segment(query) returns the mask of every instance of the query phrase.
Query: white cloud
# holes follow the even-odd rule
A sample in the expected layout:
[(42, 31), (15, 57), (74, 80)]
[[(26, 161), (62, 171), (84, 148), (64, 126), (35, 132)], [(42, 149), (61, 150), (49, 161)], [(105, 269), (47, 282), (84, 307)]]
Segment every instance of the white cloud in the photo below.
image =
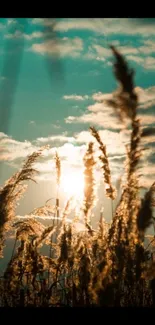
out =
[[(85, 58), (93, 60), (101, 61), (105, 62), (108, 57), (109, 59), (112, 55), (112, 52), (110, 48), (103, 46), (100, 44), (94, 44), (90, 46), (89, 46), (87, 55), (86, 53), (84, 57)], [(135, 54), (133, 55), (139, 54), (139, 48), (137, 48), (129, 46), (117, 46), (118, 51), (124, 55), (128, 55)], [(115, 41), (111, 43), (114, 45), (115, 43)], [(109, 64), (110, 64), (109, 60), (108, 63)]]
[(100, 45), (92, 45), (92, 48), (95, 49), (96, 52), (99, 57), (103, 57), (101, 56), (108, 57), (112, 55), (112, 54), (111, 50)]
[[(154, 86), (147, 88), (135, 87), (135, 91), (138, 96), (139, 106), (141, 108), (147, 109), (148, 108), (154, 105), (155, 105), (155, 86)], [(107, 100), (112, 100), (113, 98), (113, 94), (111, 93), (105, 93), (99, 92), (92, 95), (93, 100), (100, 102), (103, 102)], [(104, 107), (102, 103), (99, 107), (98, 105), (99, 110), (103, 108)], [(93, 110), (95, 111), (94, 108)]]
[(143, 45), (138, 48), (140, 53), (143, 54), (148, 54), (155, 53), (155, 42), (151, 40), (143, 40)]
[(55, 25), (53, 26), (53, 19), (44, 19), (36, 18), (32, 20), (33, 25), (34, 24), (40, 24), (46, 26), (52, 26), (55, 31), (66, 32), (70, 30), (87, 30), (101, 34), (106, 35), (114, 34), (133, 35), (139, 35), (143, 36), (154, 35), (154, 24), (149, 24), (146, 20), (144, 25), (144, 21), (143, 21), (135, 19), (127, 18), (91, 18), (93, 19), (87, 18), (79, 18), (81, 19), (74, 18), (67, 18), (63, 19), (55, 20)]
[(29, 124), (34, 125), (36, 124), (35, 121), (31, 120), (29, 123)]
[[(107, 104), (105, 100), (109, 99), (109, 100), (113, 98), (113, 94), (112, 93), (106, 94), (100, 92), (92, 95), (92, 98), (97, 101), (94, 104), (87, 107), (87, 110), (83, 115), (79, 116), (69, 116), (65, 119), (66, 123), (85, 123), (93, 125), (101, 126), (105, 128), (109, 128), (120, 129), (124, 128), (123, 124), (119, 121), (117, 116), (114, 110), (111, 106)], [(147, 89), (139, 88), (141, 87), (136, 87), (135, 90), (139, 97), (139, 108), (145, 108), (149, 109), (153, 105), (155, 104), (155, 87), (151, 87)], [(141, 120), (143, 126), (149, 125), (155, 123), (155, 118), (153, 114), (152, 115), (148, 112), (147, 114), (141, 114), (139, 111), (138, 115)]]
[(101, 126), (105, 128), (109, 128), (112, 129), (112, 128), (116, 129), (120, 129), (124, 126), (120, 123), (119, 123), (118, 119), (114, 116), (107, 115), (107, 112), (104, 112), (100, 111), (95, 113), (94, 112), (90, 113), (86, 113), (78, 117), (72, 116), (70, 116), (65, 119), (66, 123), (88, 123), (86, 124)]
[[(88, 131), (84, 131), (74, 135), (74, 137), (67, 137), (67, 135), (57, 136), (51, 136), (44, 138), (38, 138), (32, 142), (28, 141), (21, 142), (14, 139), (8, 136), (2, 132), (0, 132), (1, 145), (0, 156), (0, 161), (6, 162), (16, 168), (21, 167), (21, 162), (19, 166), (17, 163), (17, 159), (21, 158), (21, 160), (25, 159), (27, 155), (39, 149), (42, 144), (46, 142), (51, 141), (55, 143), (58, 139), (63, 142), (65, 142), (64, 144), (56, 146), (44, 151), (42, 161), (37, 161), (34, 166), (40, 173), (36, 180), (45, 181), (53, 181), (55, 178), (55, 173), (52, 172), (55, 170), (55, 166), (54, 157), (56, 150), (61, 158), (62, 171), (73, 169), (76, 173), (76, 171), (83, 168), (83, 159), (86, 149), (86, 144), (90, 141), (95, 141), (94, 139)], [(123, 162), (125, 158), (125, 146), (129, 141), (129, 137), (130, 133), (128, 129), (117, 133), (109, 130), (99, 130), (100, 135), (102, 140), (105, 144), (107, 148), (107, 152), (110, 158), (109, 162), (111, 167), (112, 173), (115, 179), (119, 177), (123, 170)], [(149, 168), (147, 170), (146, 159), (151, 153), (151, 148), (149, 153), (144, 152), (145, 156), (143, 160), (143, 164), (145, 168), (143, 175), (143, 184), (144, 182), (144, 178), (149, 178), (149, 174), (154, 173), (153, 164), (149, 164)], [(97, 142), (95, 145), (95, 156), (98, 162), (99, 152)], [(93, 125), (94, 123), (94, 116), (99, 114), (103, 114), (103, 111), (93, 115)], [(74, 139), (73, 143), (69, 142)], [(112, 125), (110, 119), (110, 127)], [(99, 179), (102, 179), (101, 174)], [(146, 138), (144, 138), (144, 144), (145, 142)], [(150, 183), (152, 181), (150, 176)], [(99, 166), (97, 163), (97, 168)], [(108, 120), (106, 123), (108, 124)]]
[(42, 32), (37, 31), (35, 32), (30, 33), (32, 34), (28, 34), (22, 33), (23, 32), (16, 30), (18, 31), (16, 31), (13, 33), (9, 33), (4, 36), (5, 38), (10, 39), (18, 39), (23, 38), (27, 40), (30, 40), (40, 38), (44, 36), (44, 33)]
[(143, 66), (145, 69), (150, 70), (154, 70), (155, 68), (155, 58), (150, 56), (145, 57), (130, 55), (128, 55), (127, 58), (129, 60), (134, 61), (138, 64)]
[(44, 23), (44, 19), (42, 18), (33, 18), (31, 21), (32, 24), (37, 24), (35, 25), (42, 24)]
[[(125, 155), (126, 151), (125, 150), (125, 146), (129, 141), (129, 133), (128, 135), (124, 132), (115, 132), (108, 130), (98, 130), (101, 138), (103, 142), (107, 147), (107, 153), (110, 155)], [(75, 135), (76, 141), (78, 143), (87, 143), (91, 141), (95, 141), (94, 137), (92, 136), (90, 132), (86, 131), (83, 131)]]
[(2, 139), (0, 142), (0, 160), (3, 161), (12, 161), (19, 158), (24, 158), (28, 155), (32, 153), (37, 149), (38, 149), (37, 147), (33, 146), (31, 142), (27, 141), (22, 142), (20, 141), (15, 140), (2, 133), (1, 132)]
[(62, 97), (66, 100), (70, 100), (81, 101), (86, 100), (90, 97), (87, 95), (82, 95), (84, 96), (74, 94), (72, 95), (65, 95)]
[(151, 86), (153, 87), (150, 87), (146, 89), (144, 89), (140, 87), (136, 87), (135, 90), (138, 96), (140, 105), (139, 104), (140, 108), (145, 108), (143, 109), (147, 108), (146, 109), (154, 105), (155, 105), (155, 86)]
[[(155, 53), (155, 43), (152, 41), (143, 39), (143, 44), (142, 46), (138, 46), (136, 47), (117, 44), (117, 50), (123, 55), (127, 56), (127, 60), (133, 61), (142, 66), (146, 69), (151, 70), (149, 69), (154, 69), (155, 63), (155, 58), (147, 55), (150, 54)], [(108, 48), (108, 44), (105, 44), (105, 47), (100, 44), (91, 44), (88, 48), (88, 53), (86, 53), (83, 57), (83, 59), (96, 60), (105, 62), (109, 65), (113, 64), (109, 61), (106, 60), (111, 57), (112, 57), (112, 51)], [(111, 43), (114, 45), (115, 41)], [(96, 42), (96, 40), (93, 41)]]
[(0, 140), (4, 138), (8, 138), (8, 135), (4, 134), (6, 133), (0, 132)]
[(73, 137), (68, 137), (64, 135), (57, 135), (55, 136), (41, 137), (36, 139), (36, 142), (41, 144), (45, 143), (54, 142), (74, 142), (75, 140), (75, 138)]
[(111, 93), (106, 94), (99, 92), (94, 94), (93, 93), (92, 98), (97, 101), (111, 100), (113, 98), (113, 94)]
[(7, 21), (7, 25), (17, 24), (15, 23), (17, 23), (16, 19), (12, 18), (9, 18)]
[(45, 54), (54, 55), (52, 56), (59, 54), (59, 56), (70, 56), (75, 57), (79, 56), (81, 52), (83, 49), (83, 42), (80, 38), (76, 37), (77, 38), (68, 39), (70, 38), (63, 38), (59, 39), (59, 41), (52, 40), (48, 40), (42, 43), (37, 43), (32, 45), (30, 49), (31, 51), (36, 52), (43, 55)]
[[(99, 112), (100, 111), (101, 112), (102, 111), (109, 113), (109, 107), (106, 105), (102, 103), (95, 103), (95, 104), (88, 106), (88, 110), (92, 112)], [(112, 110), (111, 111), (112, 113)]]
[(153, 115), (145, 114), (146, 115), (142, 114), (138, 114), (138, 116), (141, 120), (142, 125), (145, 126), (152, 124), (154, 124), (155, 122), (155, 115), (151, 114)]

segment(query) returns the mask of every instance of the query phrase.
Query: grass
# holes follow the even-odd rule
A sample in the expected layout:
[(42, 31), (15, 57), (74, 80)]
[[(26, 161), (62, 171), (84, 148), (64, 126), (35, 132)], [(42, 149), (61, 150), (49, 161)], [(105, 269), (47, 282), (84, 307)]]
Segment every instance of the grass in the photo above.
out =
[[(94, 127), (90, 127), (90, 132), (98, 144), (101, 154), (99, 158), (103, 172), (103, 176), (106, 187), (106, 193), (112, 205), (112, 217), (111, 224), (107, 225), (101, 213), (98, 229), (93, 230), (91, 226), (91, 211), (96, 203), (94, 167), (95, 163), (93, 141), (89, 144), (83, 160), (84, 166), (84, 200), (82, 208), (85, 228), (84, 232), (77, 232), (75, 227), (77, 215), (70, 225), (65, 221), (70, 209), (72, 198), (69, 199), (59, 221), (59, 189), (61, 173), (61, 161), (57, 152), (55, 156), (57, 187), (57, 195), (55, 207), (55, 219), (50, 227), (46, 227), (41, 223), (31, 216), (23, 221), (15, 222), (15, 212), (17, 204), (26, 189), (25, 181), (35, 181), (34, 177), (37, 172), (33, 166), (35, 162), (40, 156), (44, 148), (28, 157), (21, 170), (10, 178), (0, 190), (0, 250), (2, 259), (5, 240), (8, 232), (14, 230), (15, 234), (15, 242), (11, 258), (3, 275), (0, 279), (0, 306), (16, 307), (21, 306), (27, 307), (82, 306), (155, 306), (155, 265), (150, 250), (152, 243), (145, 247), (144, 243), (145, 233), (148, 227), (154, 223), (153, 213), (155, 188), (154, 182), (141, 201), (140, 199), (137, 172), (137, 167), (141, 157), (142, 148), (140, 141), (145, 132), (142, 132), (140, 122), (137, 117), (138, 98), (134, 92), (134, 73), (129, 68), (127, 63), (121, 54), (112, 46), (111, 48), (114, 56), (114, 74), (121, 87), (114, 94), (114, 99), (110, 102), (120, 119), (129, 118), (131, 125), (131, 131), (130, 144), (127, 148), (125, 177), (126, 181), (120, 200), (114, 212), (113, 201), (118, 194), (112, 183), (108, 157), (105, 146), (100, 137), (99, 133)], [(42, 254), (40, 248), (46, 244), (50, 248), (48, 257)], [(46, 213), (49, 205), (41, 208), (40, 213)]]

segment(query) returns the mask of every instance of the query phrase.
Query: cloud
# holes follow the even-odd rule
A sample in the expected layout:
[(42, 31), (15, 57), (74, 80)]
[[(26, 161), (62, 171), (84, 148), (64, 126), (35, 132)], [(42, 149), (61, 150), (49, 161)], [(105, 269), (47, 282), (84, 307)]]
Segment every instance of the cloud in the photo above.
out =
[(82, 39), (78, 38), (78, 37), (70, 39), (65, 37), (66, 38), (62, 38), (57, 41), (53, 40), (48, 40), (44, 42), (40, 43), (33, 44), (30, 49), (32, 51), (43, 55), (46, 54), (54, 56), (58, 55), (63, 57), (66, 56), (76, 57), (80, 55), (80, 54), (83, 49), (83, 43)]
[[(99, 92), (93, 94), (92, 97), (96, 102), (93, 104), (88, 106), (86, 112), (80, 116), (69, 116), (65, 119), (66, 123), (85, 123), (101, 127), (118, 130), (124, 128), (123, 124), (119, 121), (115, 111), (111, 106), (107, 104), (104, 100), (110, 99), (114, 98), (112, 93), (103, 93)], [(147, 89), (139, 88), (141, 87), (136, 87), (135, 90), (139, 98), (139, 106), (138, 115), (141, 120), (142, 126), (148, 126), (155, 123), (155, 118), (152, 111), (152, 107), (155, 103), (155, 87), (151, 87)], [(147, 109), (147, 113), (141, 114), (141, 109)]]
[(145, 54), (145, 55), (153, 53), (155, 53), (155, 42), (151, 40), (143, 40), (143, 45), (138, 48), (139, 52), (141, 52), (141, 54)]
[(10, 39), (19, 39), (23, 38), (27, 40), (30, 40), (44, 37), (45, 36), (43, 32), (35, 31), (37, 32), (32, 32), (31, 34), (27, 34), (23, 33), (22, 32), (17, 30), (18, 31), (16, 31), (13, 33), (9, 33), (4, 36), (5, 38)]
[(33, 125), (37, 123), (34, 121), (30, 121), (29, 124), (33, 124)]
[(73, 137), (68, 137), (64, 135), (57, 135), (55, 136), (41, 137), (36, 139), (36, 142), (39, 144), (47, 143), (52, 142), (74, 142), (75, 140), (75, 138)]
[[(21, 163), (28, 155), (37, 150), (45, 143), (50, 141), (54, 143), (54, 146), (44, 151), (42, 161), (37, 161), (33, 166), (41, 173), (35, 178), (39, 181), (55, 181), (55, 163), (54, 159), (55, 153), (57, 150), (61, 160), (62, 170), (62, 174), (66, 171), (73, 170), (75, 172), (79, 170), (83, 170), (83, 158), (86, 151), (86, 146), (88, 142), (93, 140), (95, 143), (95, 156), (98, 163), (96, 169), (98, 173), (97, 183), (102, 179), (102, 172), (99, 167), (98, 157), (100, 153), (98, 147), (98, 145), (88, 130), (74, 134), (74, 137), (67, 137), (67, 135), (53, 136), (42, 138), (38, 138), (32, 141), (18, 141), (0, 131), (0, 161), (8, 164), (17, 169), (17, 168), (21, 167)], [(116, 132), (102, 129), (99, 132), (101, 137), (107, 148), (107, 153), (109, 156), (109, 162), (112, 173), (113, 180), (116, 180), (123, 171), (123, 164), (126, 154), (125, 146), (129, 141), (130, 130), (124, 130), (120, 132)], [(152, 176), (155, 171), (150, 159), (149, 167), (147, 169), (146, 159), (151, 156), (152, 152), (150, 147), (148, 151), (144, 151), (144, 155), (139, 172), (143, 174), (142, 182), (150, 186), (152, 181)], [(148, 144), (145, 137), (144, 140), (144, 146)], [(143, 171), (143, 166), (145, 167), (144, 174)], [(55, 145), (58, 140), (58, 146)], [(62, 145), (59, 143), (64, 142)]]
[[(153, 41), (149, 40), (143, 40), (143, 44), (144, 45), (135, 47), (131, 46), (117, 46), (117, 50), (123, 55), (126, 56), (129, 61), (133, 61), (142, 66), (146, 69), (154, 69), (155, 63), (155, 58), (151, 56), (148, 56), (148, 54), (152, 54), (155, 53), (155, 45)], [(85, 59), (101, 61), (106, 62), (109, 66), (110, 62), (109, 61), (105, 61), (109, 58), (112, 57), (112, 53), (110, 49), (100, 44), (93, 44), (89, 46), (88, 51), (83, 57)], [(114, 43), (116, 42), (112, 42), (112, 44)], [(97, 40), (93, 41), (96, 42), (96, 41)]]
[[(154, 164), (149, 164), (145, 162), (145, 163), (140, 169), (139, 167), (139, 171), (138, 173), (140, 176), (140, 185), (143, 186), (141, 185), (148, 187), (150, 187), (152, 184), (155, 177), (155, 168)], [(150, 176), (151, 174), (151, 178)]]
[[(56, 23), (54, 27), (54, 30), (60, 32), (67, 32), (71, 30), (86, 30), (100, 34), (107, 35), (121, 34), (124, 35), (140, 35), (144, 37), (146, 37), (150, 35), (154, 35), (154, 24), (150, 24), (148, 20), (147, 19), (142, 21), (138, 19), (124, 18), (94, 18), (90, 19), (86, 18), (79, 18), (81, 19), (73, 18), (74, 19), (68, 18), (63, 19), (55, 20)], [(32, 24), (35, 24), (47, 26), (52, 26), (53, 28), (53, 20), (49, 19), (45, 19), (35, 18), (36, 19), (32, 19)]]
[(113, 94), (111, 93), (106, 94), (99, 92), (94, 94), (93, 93), (92, 98), (97, 101), (111, 100), (113, 98)]
[(72, 95), (65, 95), (62, 97), (66, 100), (70, 100), (81, 101), (86, 100), (90, 97), (87, 95), (82, 95), (84, 96), (74, 94)]
[[(126, 133), (122, 131), (123, 132), (115, 132), (108, 130), (99, 130), (99, 133), (102, 140), (107, 147), (107, 153), (110, 155), (124, 156), (126, 152), (125, 147), (126, 144), (129, 143), (129, 134)], [(76, 134), (75, 137), (77, 143), (87, 143), (91, 141), (95, 141), (94, 137), (92, 136), (90, 132), (86, 131), (82, 131), (82, 132)]]
[(147, 114), (143, 115), (145, 114), (138, 114), (139, 119), (140, 117), (141, 123), (144, 127), (145, 126), (152, 124), (154, 124), (155, 122), (155, 116), (152, 114), (153, 115), (149, 114), (151, 115)]
[(7, 21), (7, 25), (17, 24), (15, 23), (17, 23), (16, 19), (12, 18), (8, 18)]
[(100, 56), (108, 57), (112, 55), (112, 54), (111, 50), (100, 45), (92, 45), (92, 49), (95, 49), (97, 55)]
[(8, 138), (8, 135), (4, 134), (6, 133), (0, 132), (0, 142), (1, 140), (1, 139), (6, 138)]
[(24, 158), (28, 155), (32, 153), (37, 149), (38, 149), (36, 146), (32, 145), (32, 143), (28, 141), (25, 141), (23, 142), (15, 140), (10, 137), (6, 135), (1, 132), (0, 134), (1, 138), (0, 145), (0, 161), (11, 161), (15, 160), (19, 158)]
[[(95, 50), (96, 60), (103, 60), (104, 62), (105, 58), (107, 58), (112, 56), (112, 53), (110, 49), (97, 44), (95, 44), (90, 47), (91, 52), (92, 51)], [(124, 46), (117, 46), (118, 51), (120, 51), (123, 55), (130, 54), (139, 54), (139, 50), (138, 49), (134, 47)], [(93, 54), (92, 52), (92, 56), (93, 58)]]
[(140, 109), (141, 108), (147, 109), (148, 108), (154, 105), (155, 105), (155, 86), (154, 86), (144, 89), (140, 87), (136, 87), (135, 90), (138, 96)]
[(128, 60), (133, 61), (142, 66), (146, 69), (149, 70), (154, 70), (155, 68), (155, 58), (150, 56), (145, 57), (130, 55), (128, 55), (127, 58)]
[[(151, 86), (153, 87), (145, 88), (146, 89), (139, 87), (135, 87), (135, 91), (138, 96), (139, 106), (141, 108), (147, 109), (155, 104), (155, 86)], [(107, 100), (109, 100), (113, 99), (113, 94), (111, 93), (106, 93), (98, 92), (93, 94), (92, 97), (94, 101), (103, 102)]]
[(65, 119), (66, 123), (86, 123), (90, 125), (95, 125), (100, 126), (106, 128), (114, 129), (118, 129), (122, 128), (122, 124), (118, 122), (118, 119), (114, 116), (107, 115), (107, 112), (104, 112), (100, 111), (95, 113), (94, 112), (90, 113), (86, 113), (78, 117), (74, 116), (70, 116)]

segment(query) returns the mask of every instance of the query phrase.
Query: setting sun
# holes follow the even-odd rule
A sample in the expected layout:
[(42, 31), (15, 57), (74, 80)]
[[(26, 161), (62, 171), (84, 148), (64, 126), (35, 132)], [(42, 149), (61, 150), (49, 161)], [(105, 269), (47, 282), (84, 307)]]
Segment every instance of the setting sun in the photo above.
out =
[(60, 186), (63, 191), (67, 196), (67, 197), (71, 197), (71, 196), (78, 200), (82, 200), (83, 196), (84, 184), (84, 179), (83, 175), (82, 170), (75, 170), (67, 169), (69, 170), (65, 170), (64, 174), (62, 175), (61, 182)]

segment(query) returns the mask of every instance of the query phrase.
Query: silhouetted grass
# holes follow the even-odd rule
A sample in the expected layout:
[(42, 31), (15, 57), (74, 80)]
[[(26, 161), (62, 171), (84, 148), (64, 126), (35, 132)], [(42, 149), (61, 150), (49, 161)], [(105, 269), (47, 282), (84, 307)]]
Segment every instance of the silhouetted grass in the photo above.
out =
[[(32, 165), (40, 155), (40, 151), (29, 156), (22, 169), (12, 177), (8, 181), (0, 191), (0, 249), (2, 254), (7, 229), (15, 229), (15, 244), (13, 248), (12, 257), (0, 281), (0, 306), (17, 306), (32, 307), (47, 306), (141, 306), (155, 306), (155, 264), (152, 258), (150, 246), (144, 247), (145, 233), (150, 224), (154, 222), (152, 210), (155, 205), (154, 195), (155, 189), (154, 183), (145, 195), (144, 199), (140, 201), (138, 180), (136, 173), (137, 167), (140, 160), (142, 147), (140, 147), (141, 133), (140, 122), (137, 118), (137, 111), (138, 99), (134, 92), (133, 71), (129, 70), (127, 63), (119, 52), (112, 46), (112, 50), (115, 58), (114, 69), (115, 76), (121, 85), (121, 89), (114, 95), (120, 110), (131, 120), (131, 133), (130, 144), (127, 148), (126, 167), (126, 182), (119, 202), (110, 224), (107, 226), (102, 214), (96, 231), (92, 229), (90, 224), (91, 210), (95, 203), (95, 194), (94, 189), (95, 185), (94, 170), (95, 163), (93, 143), (89, 143), (84, 159), (84, 175), (85, 181), (83, 205), (81, 209), (84, 215), (84, 231), (78, 232), (75, 229), (76, 217), (70, 226), (65, 220), (70, 208), (71, 198), (67, 203), (61, 217), (61, 221), (48, 227), (44, 227), (40, 222), (35, 220), (31, 214), (26, 220), (14, 223), (16, 203), (23, 193), (23, 181), (34, 180), (35, 170)], [(107, 186), (106, 193), (111, 200), (115, 199), (117, 193), (111, 183), (111, 175), (106, 147), (103, 143), (97, 130), (91, 126), (90, 132), (98, 142), (101, 153), (100, 159), (104, 176), (104, 181)], [(60, 185), (61, 167), (61, 161), (56, 153), (56, 175), (58, 190)], [(40, 248), (45, 244), (50, 246), (50, 256), (42, 255)], [(51, 205), (37, 209), (36, 213), (46, 214)], [(59, 210), (59, 194), (57, 190), (57, 197), (55, 211)], [(52, 235), (56, 233), (56, 238)]]

